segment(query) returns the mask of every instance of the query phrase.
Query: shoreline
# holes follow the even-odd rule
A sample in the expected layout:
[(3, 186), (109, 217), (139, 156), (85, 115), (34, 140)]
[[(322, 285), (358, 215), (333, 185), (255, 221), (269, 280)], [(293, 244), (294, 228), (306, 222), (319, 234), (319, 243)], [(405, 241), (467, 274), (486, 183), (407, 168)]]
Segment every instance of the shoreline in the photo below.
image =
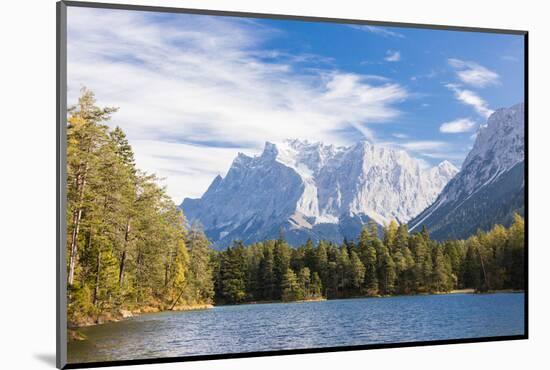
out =
[(265, 301), (254, 301), (244, 302), (232, 304), (219, 304), (213, 306), (215, 307), (231, 306), (248, 305), (253, 305), (272, 304), (276, 304), (299, 303), (305, 303), (316, 302), (327, 301), (328, 299), (324, 297), (320, 297), (318, 298), (314, 298), (292, 301), (273, 300)]
[(83, 335), (77, 331), (83, 328), (123, 321), (146, 314), (166, 312), (191, 311), (200, 310), (205, 310), (214, 308), (213, 304), (203, 304), (181, 305), (176, 306), (171, 310), (153, 306), (145, 306), (141, 308), (132, 310), (126, 309), (120, 309), (115, 312), (107, 312), (100, 315), (94, 319), (90, 317), (83, 318), (77, 322), (68, 323), (68, 339), (77, 340), (84, 340), (79, 338)]
[(230, 306), (249, 305), (274, 304), (305, 303), (340, 300), (378, 298), (404, 297), (411, 296), (445, 295), (466, 294), (491, 294), (508, 293), (512, 294), (519, 293), (524, 293), (524, 290), (507, 289), (499, 290), (491, 290), (484, 292), (479, 292), (474, 289), (457, 289), (446, 292), (441, 292), (395, 295), (358, 296), (329, 299), (324, 297), (293, 301), (254, 301), (235, 304), (221, 304), (217, 305), (209, 304), (182, 305), (174, 307), (172, 310), (163, 310), (157, 307), (146, 307), (136, 310), (119, 310), (118, 315), (108, 314), (101, 316), (94, 322), (87, 321), (78, 325), (73, 324), (67, 328), (68, 332), (68, 341), (79, 341), (87, 339), (84, 334), (80, 333), (79, 329), (116, 322), (119, 322), (146, 314), (172, 312), (179, 312), (212, 309), (216, 307)]
[(354, 296), (335, 298), (328, 299), (324, 297), (312, 299), (293, 301), (284, 301), (280, 300), (268, 301), (254, 301), (231, 304), (215, 304), (214, 307), (233, 306), (255, 304), (253, 305), (262, 304), (277, 304), (300, 303), (343, 300), (359, 299), (380, 298), (405, 297), (421, 296), (442, 295), (471, 294), (488, 294), (511, 293), (509, 294), (518, 293), (524, 293), (524, 290), (509, 289), (495, 290), (490, 290), (483, 292), (477, 291), (471, 287), (466, 289), (457, 289), (446, 292), (417, 293), (411, 294), (376, 295), (366, 296)]

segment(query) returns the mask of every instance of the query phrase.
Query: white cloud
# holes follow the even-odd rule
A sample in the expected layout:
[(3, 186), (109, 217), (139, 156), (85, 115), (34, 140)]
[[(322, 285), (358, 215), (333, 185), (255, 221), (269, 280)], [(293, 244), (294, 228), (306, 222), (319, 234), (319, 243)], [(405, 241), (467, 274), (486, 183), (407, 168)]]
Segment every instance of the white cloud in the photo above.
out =
[(431, 168), (432, 166), (429, 162), (422, 158), (416, 157), (415, 159), (418, 163), (421, 169), (424, 170)]
[[(206, 149), (202, 146), (156, 140), (140, 139), (131, 141), (136, 151), (136, 160), (140, 165), (164, 177), (162, 181), (169, 189), (173, 189), (176, 198), (181, 192), (180, 187), (190, 182), (195, 185), (191, 187), (184, 186), (185, 196), (192, 197), (200, 197), (210, 184), (216, 175), (225, 175), (235, 157), (235, 150), (231, 148), (210, 148)], [(255, 151), (244, 149), (245, 154), (252, 155)]]
[(443, 150), (439, 151), (426, 151), (418, 154), (426, 158), (434, 159), (439, 160), (447, 160), (460, 167), (460, 164), (464, 159), (468, 153), (471, 148), (468, 148), (465, 153), (463, 150), (462, 152), (458, 151), (447, 151)]
[(484, 118), (488, 118), (493, 112), (488, 106), (487, 102), (474, 92), (470, 90), (464, 89), (459, 86), (455, 84), (447, 84), (446, 87), (453, 91), (456, 99), (465, 104), (473, 107), (477, 113), (484, 117)]
[(443, 160), (451, 161), (454, 165), (459, 166), (466, 156), (467, 152), (464, 152), (464, 148), (455, 146), (452, 142), (432, 140), (406, 140), (410, 137), (398, 137), (402, 135), (391, 134), (393, 136), (404, 141), (390, 141), (380, 142), (377, 144), (406, 151), (412, 157), (419, 162), (421, 168), (429, 168)]
[(440, 127), (440, 132), (445, 133), (462, 133), (471, 131), (475, 127), (476, 123), (468, 118), (462, 118), (443, 123)]
[(413, 141), (397, 144), (402, 148), (413, 151), (423, 151), (428, 150), (441, 149), (448, 145), (448, 143), (441, 141), (432, 141), (427, 140), (423, 141)]
[(409, 155), (415, 154), (419, 154), (426, 150), (448, 149), (450, 144), (443, 141), (431, 140), (412, 140), (410, 136), (398, 133), (394, 133), (390, 135), (397, 140), (382, 140), (377, 142), (376, 145), (384, 146), (398, 150), (408, 151)]
[(349, 27), (366, 32), (368, 32), (382, 36), (387, 37), (405, 38), (404, 37), (404, 35), (400, 33), (393, 31), (389, 30), (386, 28), (378, 26), (362, 25), (350, 25)]
[(138, 167), (167, 178), (168, 192), (178, 202), (187, 196), (200, 196), (217, 173), (224, 174), (234, 156), (240, 151), (250, 154), (260, 153), (265, 141), (279, 141), (289, 137), (304, 138), (338, 144), (347, 144), (350, 136), (342, 133), (354, 128), (371, 140), (373, 135), (368, 126), (371, 122), (383, 122), (396, 118), (400, 113), (395, 104), (408, 97), (408, 92), (399, 84), (378, 78), (335, 70), (328, 64), (306, 69), (300, 64), (312, 60), (311, 56), (290, 55), (274, 50), (263, 50), (263, 42), (282, 33), (250, 20), (216, 17), (181, 15), (154, 17), (150, 13), (78, 8), (70, 8), (68, 16), (68, 87), (69, 103), (76, 102), (80, 86), (86, 86), (95, 91), (99, 104), (120, 107), (111, 124), (122, 126), (136, 152)]
[(491, 85), (495, 85), (499, 83), (499, 75), (495, 72), (474, 62), (461, 60), (459, 59), (451, 58), (447, 61), (455, 70), (456, 73), (459, 80), (466, 84), (481, 88)]
[(399, 51), (389, 50), (387, 50), (386, 55), (387, 56), (383, 59), (386, 61), (391, 62), (397, 62), (401, 60), (401, 55)]
[(399, 139), (407, 139), (409, 136), (405, 134), (399, 133), (393, 133), (392, 136)]

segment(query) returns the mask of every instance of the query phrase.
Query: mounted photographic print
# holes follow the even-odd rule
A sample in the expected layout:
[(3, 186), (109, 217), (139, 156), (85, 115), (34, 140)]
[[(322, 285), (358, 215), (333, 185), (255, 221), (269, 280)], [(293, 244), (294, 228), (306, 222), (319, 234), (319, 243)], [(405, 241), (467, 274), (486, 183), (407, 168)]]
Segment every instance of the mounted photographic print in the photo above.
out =
[(526, 31), (481, 29), (107, 4), (58, 2), (58, 366), (67, 368), (409, 346), (527, 338), (527, 164)]

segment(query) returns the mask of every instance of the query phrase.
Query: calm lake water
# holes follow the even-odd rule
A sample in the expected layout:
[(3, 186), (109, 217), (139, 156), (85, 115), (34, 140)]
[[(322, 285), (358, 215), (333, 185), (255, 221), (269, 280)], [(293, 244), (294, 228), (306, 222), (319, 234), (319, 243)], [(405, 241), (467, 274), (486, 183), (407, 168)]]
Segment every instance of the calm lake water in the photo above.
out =
[(88, 340), (68, 343), (68, 362), (83, 362), (134, 359), (274, 350), (355, 345), (511, 335), (520, 335), (524, 333), (524, 294), (503, 293), (482, 295), (464, 294), (335, 300), (318, 302), (278, 304), (254, 304), (216, 307), (210, 310), (148, 314), (120, 322), (101, 325), (82, 329)]

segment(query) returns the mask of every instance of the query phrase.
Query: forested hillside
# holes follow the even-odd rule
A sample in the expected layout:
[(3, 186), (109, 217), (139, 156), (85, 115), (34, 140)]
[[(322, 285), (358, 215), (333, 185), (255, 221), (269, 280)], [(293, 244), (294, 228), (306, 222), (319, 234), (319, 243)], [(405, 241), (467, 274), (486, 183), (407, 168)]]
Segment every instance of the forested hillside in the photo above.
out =
[(93, 92), (84, 89), (77, 105), (70, 108), (67, 129), (67, 247), (68, 317), (70, 325), (84, 325), (122, 317), (123, 311), (140, 312), (189, 308), (212, 303), (229, 304), (256, 301), (290, 301), (311, 299), (444, 292), (460, 288), (473, 288), (479, 291), (524, 288), (524, 221), (518, 214), (509, 229), (496, 224), (489, 232), (479, 232), (466, 240), (434, 241), (430, 237), (427, 229), (410, 234), (406, 226), (392, 222), (383, 229), (383, 237), (379, 239), (378, 226), (374, 222), (364, 227), (356, 241), (345, 241), (341, 245), (323, 240), (315, 244), (310, 241), (297, 248), (291, 248), (282, 235), (276, 240), (269, 240), (246, 246), (239, 242), (224, 251), (215, 252), (200, 228), (188, 226), (181, 211), (167, 195), (154, 175), (144, 173), (136, 167), (132, 150), (121, 128), (110, 129), (105, 123), (117, 109), (96, 107)]
[(184, 229), (184, 219), (181, 212), (158, 184), (154, 175), (144, 173), (135, 167), (133, 151), (120, 128), (110, 129), (105, 123), (117, 109), (96, 107), (93, 92), (84, 89), (77, 105), (69, 109), (67, 132), (67, 253), (68, 317), (71, 324), (89, 323), (119, 315), (121, 309), (132, 310), (157, 310), (168, 309), (178, 305), (190, 305), (210, 303), (213, 297), (213, 284), (210, 271), (208, 242), (201, 231)]

